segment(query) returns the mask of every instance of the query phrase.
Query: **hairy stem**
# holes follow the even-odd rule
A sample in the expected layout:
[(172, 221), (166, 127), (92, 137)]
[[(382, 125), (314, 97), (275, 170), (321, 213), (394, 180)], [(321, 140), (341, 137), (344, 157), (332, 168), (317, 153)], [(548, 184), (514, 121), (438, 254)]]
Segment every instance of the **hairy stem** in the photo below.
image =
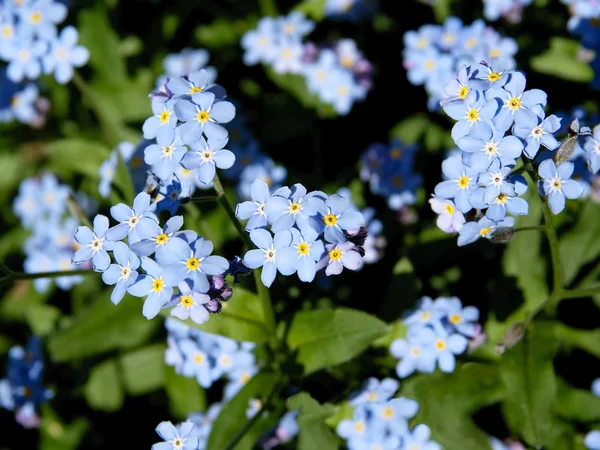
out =
[[(235, 212), (228, 200), (221, 182), (216, 173), (213, 182), (214, 188), (217, 194), (218, 201), (222, 205), (243, 241), (248, 249), (255, 247), (249, 237), (249, 235), (235, 215)], [(265, 322), (265, 324), (271, 335), (275, 335), (275, 317), (268, 289), (264, 286), (260, 278), (260, 272), (256, 269), (252, 271), (255, 281), (257, 292), (261, 300), (261, 304)]]
[(6, 275), (0, 278), (0, 287), (9, 285), (13, 282), (17, 280), (35, 279), (44, 278), (55, 278), (64, 276), (85, 275), (89, 275), (97, 272), (87, 269), (79, 269), (81, 270), (63, 271), (43, 272), (31, 273), (13, 272)]
[(569, 299), (586, 297), (593, 296), (600, 293), (600, 286), (596, 285), (588, 288), (574, 289), (567, 290), (563, 290), (561, 294), (561, 299)]

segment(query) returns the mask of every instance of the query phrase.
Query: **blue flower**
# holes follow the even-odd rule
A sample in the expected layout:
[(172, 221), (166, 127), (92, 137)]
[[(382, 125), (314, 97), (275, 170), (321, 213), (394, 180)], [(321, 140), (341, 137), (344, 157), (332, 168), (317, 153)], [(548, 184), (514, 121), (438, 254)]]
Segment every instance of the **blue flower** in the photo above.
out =
[(481, 238), (491, 239), (493, 235), (493, 231), (499, 226), (506, 227), (510, 227), (514, 226), (514, 218), (508, 217), (503, 221), (499, 223), (496, 223), (487, 217), (483, 217), (478, 222), (469, 222), (464, 225), (459, 232), (458, 246), (463, 246), (474, 242)]
[(416, 328), (410, 328), (406, 339), (395, 339), (390, 346), (390, 352), (393, 357), (400, 359), (396, 366), (396, 372), (399, 378), (405, 378), (411, 374), (416, 370), (423, 373), (432, 373), (435, 369), (436, 356), (432, 347), (426, 344), (426, 337), (430, 329), (427, 327), (420, 327)]
[(73, 67), (81, 67), (86, 64), (89, 58), (89, 51), (84, 47), (80, 45), (76, 45), (78, 38), (78, 31), (72, 26), (67, 26), (61, 32), (59, 37), (51, 41), (48, 54), (43, 58), (44, 72), (47, 74), (53, 73), (56, 80), (59, 84), (64, 84), (70, 81), (73, 76)]
[(178, 344), (185, 359), (182, 368), (182, 375), (189, 377), (195, 377), (199, 384), (204, 388), (208, 388), (212, 385), (212, 381), (210, 373), (211, 364), (209, 359), (209, 355), (200, 348), (194, 341), (187, 339), (182, 341)]
[(221, 138), (208, 139), (208, 141), (201, 137), (198, 141), (190, 145), (192, 152), (187, 153), (181, 162), (182, 166), (189, 170), (193, 170), (198, 169), (197, 173), (199, 181), (206, 185), (210, 184), (213, 180), (216, 172), (216, 168), (223, 169), (228, 169), (233, 166), (235, 159), (235, 155), (230, 151), (224, 148), (228, 141), (227, 137)]
[(476, 136), (484, 139), (488, 139), (492, 136), (491, 121), (495, 117), (500, 106), (498, 101), (494, 98), (488, 100), (478, 99), (476, 95), (467, 95), (464, 100), (459, 100), (448, 103), (443, 106), (444, 111), (452, 118), (458, 121), (452, 128), (452, 137), (456, 143), (462, 138), (466, 136)]
[(262, 180), (267, 184), (270, 189), (275, 190), (279, 188), (287, 176), (287, 171), (285, 167), (276, 165), (272, 159), (269, 158), (247, 166), (242, 171), (240, 175), (240, 180), (237, 188), (239, 196), (243, 200), (248, 200), (251, 196), (250, 190), (252, 183), (258, 179)]
[(256, 28), (245, 33), (242, 37), (240, 42), (244, 50), (243, 60), (246, 65), (254, 65), (260, 62), (269, 64), (275, 59), (275, 43), (277, 38), (276, 29), (276, 22), (274, 18), (270, 17), (262, 17), (259, 21)]
[(269, 186), (262, 179), (257, 179), (252, 184), (250, 188), (250, 193), (251, 199), (238, 204), (236, 207), (236, 217), (240, 219), (249, 219), (245, 228), (248, 231), (258, 228), (263, 228), (267, 226), (267, 214), (265, 210), (266, 202), (270, 197)]
[(189, 99), (195, 92), (212, 92), (216, 98), (223, 98), (225, 95), (225, 90), (219, 85), (213, 84), (214, 76), (205, 69), (201, 69), (201, 70), (190, 73), (184, 76), (171, 78), (166, 85), (169, 90), (178, 98), (184, 98)]
[(492, 137), (487, 136), (487, 132), (476, 132), (469, 136), (464, 137), (458, 140), (457, 144), (460, 149), (470, 154), (469, 164), (475, 171), (481, 172), (487, 169), (494, 159), (500, 159), (502, 166), (516, 165), (516, 159), (521, 156), (524, 146), (523, 142), (517, 137), (509, 135), (505, 136), (503, 132), (498, 130), (492, 126)]
[(38, 40), (22, 36), (11, 48), (7, 50), (7, 59), (9, 62), (7, 69), (7, 77), (12, 81), (16, 83), (20, 82), (25, 78), (33, 80), (40, 76), (42, 71), (41, 58), (47, 50), (47, 42)]
[(554, 150), (559, 147), (559, 143), (553, 134), (560, 128), (560, 120), (557, 116), (552, 115), (544, 119), (545, 113), (540, 106), (532, 108), (537, 114), (537, 121), (533, 123), (527, 124), (527, 127), (514, 125), (513, 132), (514, 135), (526, 140), (526, 145), (524, 151), (525, 155), (531, 159), (535, 158), (540, 147), (540, 144), (550, 150)]
[(392, 378), (385, 378), (381, 380), (371, 377), (364, 381), (361, 391), (351, 397), (349, 403), (354, 407), (366, 404), (386, 402), (392, 398), (399, 387), (399, 382)]
[(596, 126), (593, 130), (593, 135), (588, 137), (585, 141), (584, 145), (584, 149), (586, 153), (587, 164), (590, 171), (595, 174), (600, 170), (600, 126)]
[(419, 408), (418, 402), (414, 400), (403, 397), (390, 399), (388, 402), (373, 405), (369, 407), (388, 433), (395, 435), (403, 435), (407, 433), (409, 429), (408, 424), (408, 420), (416, 415)]
[(463, 353), (466, 349), (468, 343), (465, 337), (456, 333), (451, 333), (440, 327), (433, 328), (423, 328), (420, 337), (424, 345), (433, 348), (437, 362), (441, 371), (448, 373), (453, 372), (455, 368), (455, 355)]
[(130, 294), (137, 297), (147, 297), (144, 303), (142, 313), (147, 319), (151, 319), (157, 316), (162, 308), (168, 303), (171, 298), (173, 291), (173, 285), (168, 282), (163, 276), (163, 269), (154, 261), (147, 257), (141, 257), (141, 265), (146, 273), (138, 276), (136, 282), (127, 289)]
[(113, 254), (118, 264), (111, 264), (107, 270), (102, 273), (102, 280), (109, 285), (116, 285), (111, 295), (111, 300), (114, 304), (118, 304), (126, 293), (128, 288), (136, 282), (138, 275), (137, 270), (140, 264), (139, 258), (133, 253), (125, 243), (121, 242), (115, 242), (113, 250)]
[(182, 100), (178, 100), (175, 104), (175, 111), (179, 120), (185, 123), (179, 127), (179, 133), (185, 144), (191, 145), (199, 141), (203, 132), (210, 139), (224, 139), (227, 135), (227, 130), (220, 124), (229, 122), (235, 117), (235, 107), (230, 102), (224, 101), (215, 102), (215, 94), (208, 92), (196, 92), (191, 97), (192, 101)]
[(194, 49), (186, 48), (178, 53), (170, 54), (165, 57), (163, 61), (163, 67), (167, 75), (173, 77), (181, 76), (195, 72), (205, 67), (209, 59), (209, 54), (207, 50), (201, 49)]
[(538, 168), (538, 172), (543, 181), (542, 186), (544, 193), (547, 197), (551, 211), (555, 214), (559, 214), (565, 207), (565, 197), (571, 199), (579, 198), (583, 193), (583, 187), (577, 181), (569, 179), (573, 173), (574, 165), (570, 162), (564, 162), (557, 168), (553, 160), (547, 159), (542, 162)]
[(56, 36), (56, 25), (65, 19), (68, 11), (66, 5), (60, 2), (52, 0), (33, 0), (26, 5), (18, 9), (17, 12), (21, 20), (21, 25), (25, 33), (33, 32), (34, 35), (44, 39), (50, 39)]
[(284, 248), (291, 246), (293, 239), (293, 234), (288, 230), (284, 230), (272, 236), (270, 232), (264, 229), (258, 228), (250, 231), (250, 239), (258, 248), (246, 252), (243, 259), (244, 265), (252, 269), (256, 269), (262, 266), (261, 280), (266, 287), (270, 287), (275, 278), (277, 270), (285, 276), (291, 275), (294, 271), (289, 268), (290, 263), (286, 258), (290, 258), (288, 254), (281, 252)]
[(177, 117), (174, 111), (175, 100), (169, 100), (165, 102), (153, 101), (151, 105), (153, 114), (153, 117), (147, 118), (142, 127), (144, 139), (152, 139), (165, 134), (170, 135), (174, 130), (177, 123)]
[(156, 260), (160, 265), (168, 264), (169, 256), (172, 252), (171, 248), (174, 238), (180, 237), (190, 244), (197, 239), (197, 234), (191, 230), (179, 231), (183, 225), (183, 216), (172, 216), (165, 224), (162, 228), (154, 221), (145, 229), (141, 240), (131, 245), (131, 249), (139, 256), (149, 256), (156, 252)]
[(435, 188), (434, 192), (436, 197), (447, 199), (453, 199), (457, 209), (463, 213), (468, 212), (473, 208), (469, 201), (469, 197), (474, 187), (477, 180), (477, 173), (470, 167), (466, 165), (459, 159), (451, 157), (446, 159), (442, 163), (442, 167), (443, 173), (448, 179), (439, 183)]
[(448, 298), (442, 297), (437, 300), (437, 309), (445, 313), (444, 321), (450, 329), (451, 331), (455, 330), (465, 336), (470, 338), (476, 335), (477, 323), (480, 314), (478, 309), (473, 306), (462, 307), (462, 303), (458, 297), (450, 297)]
[(164, 131), (158, 133), (157, 144), (152, 144), (145, 148), (144, 153), (144, 161), (150, 166), (153, 173), (161, 180), (165, 182), (171, 180), (176, 169), (187, 151), (187, 149), (177, 135), (173, 129), (163, 128)]
[(340, 274), (344, 268), (355, 271), (358, 270), (361, 265), (362, 257), (355, 245), (351, 242), (344, 242), (342, 243), (333, 243), (325, 245), (325, 251), (317, 263), (317, 270), (324, 268), (327, 276), (336, 275)]
[(418, 425), (406, 435), (403, 442), (406, 449), (416, 448), (424, 450), (442, 450), (442, 448), (439, 444), (435, 442), (430, 440), (431, 431), (429, 427), (425, 425), (422, 424)]
[(94, 271), (102, 272), (108, 269), (110, 265), (110, 257), (107, 252), (113, 249), (114, 243), (104, 237), (108, 230), (109, 222), (106, 216), (98, 214), (95, 217), (93, 222), (94, 230), (90, 230), (87, 226), (79, 226), (73, 236), (82, 247), (74, 253), (72, 260), (73, 264), (80, 264), (91, 259)]
[(212, 242), (200, 237), (190, 245), (180, 238), (174, 238), (169, 250), (169, 254), (166, 258), (172, 263), (165, 267), (165, 276), (173, 286), (187, 278), (191, 279), (194, 284), (194, 289), (199, 292), (207, 292), (209, 288), (209, 283), (206, 275), (221, 275), (229, 268), (229, 262), (223, 257), (214, 255), (210, 256), (214, 248)]
[(148, 211), (150, 206), (151, 198), (146, 192), (141, 192), (134, 198), (133, 209), (122, 203), (115, 205), (110, 208), (111, 214), (114, 219), (120, 222), (119, 224), (110, 228), (106, 234), (107, 239), (114, 242), (123, 239), (127, 236), (129, 237), (129, 243), (132, 244), (141, 240), (140, 233), (149, 232), (144, 229), (151, 227), (150, 222), (155, 220)]
[(306, 282), (312, 282), (316, 274), (317, 264), (324, 252), (324, 245), (322, 241), (318, 239), (318, 233), (306, 224), (299, 227), (300, 231), (294, 228), (290, 229), (293, 235), (293, 240), (291, 246), (282, 249), (280, 253), (280, 258), (283, 253), (283, 261), (286, 261), (285, 273), (296, 271), (300, 280)]
[(325, 239), (329, 242), (344, 242), (346, 239), (342, 230), (355, 230), (364, 224), (364, 218), (360, 212), (349, 208), (350, 202), (348, 198), (335, 194), (328, 196), (323, 203), (322, 195), (317, 194), (313, 196), (306, 206), (308, 214), (310, 215), (309, 224), (319, 233), (324, 232)]
[(167, 307), (172, 307), (170, 314), (182, 320), (189, 318), (194, 322), (198, 324), (202, 324), (208, 320), (209, 314), (207, 310), (204, 306), (211, 298), (205, 293), (198, 292), (193, 289), (194, 283), (190, 280), (184, 280), (178, 284), (179, 293), (173, 297)]
[[(298, 223), (304, 223), (309, 218), (303, 202), (307, 192), (305, 187), (301, 183), (296, 183), (289, 189), (280, 189), (272, 196), (267, 199), (264, 208), (268, 219), (272, 224), (271, 230), (275, 233), (288, 229)], [(314, 199), (315, 202), (320, 200)]]
[(165, 210), (169, 210), (170, 214), (172, 215), (176, 214), (182, 200), (189, 197), (191, 195), (190, 191), (191, 187), (184, 188), (179, 180), (178, 176), (173, 176), (169, 184), (165, 186), (163, 185), (159, 190), (159, 194), (155, 212), (159, 212)]
[(198, 437), (192, 436), (192, 431), (194, 428), (194, 424), (190, 421), (183, 422), (175, 427), (171, 422), (163, 421), (156, 427), (156, 431), (165, 442), (157, 443), (152, 446), (152, 450), (197, 450), (199, 443)]

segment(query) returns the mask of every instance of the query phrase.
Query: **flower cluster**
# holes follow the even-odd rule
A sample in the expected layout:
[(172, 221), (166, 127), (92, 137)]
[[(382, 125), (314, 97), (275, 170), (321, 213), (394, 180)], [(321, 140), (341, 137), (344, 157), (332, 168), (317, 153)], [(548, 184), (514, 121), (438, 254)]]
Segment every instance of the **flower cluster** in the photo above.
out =
[(260, 63), (272, 66), (273, 71), (279, 74), (295, 74), (304, 76), (308, 90), (319, 97), (322, 102), (331, 105), (338, 114), (344, 115), (349, 112), (354, 102), (363, 100), (371, 86), (371, 65), (363, 56), (352, 39), (342, 39), (331, 48), (320, 48), (312, 43), (303, 44), (302, 39), (314, 29), (314, 23), (306, 19), (302, 13), (293, 12), (286, 16), (281, 16), (277, 18), (265, 17), (260, 20), (256, 29), (248, 32), (242, 37), (241, 44), (245, 51), (243, 60), (248, 66)]
[(414, 158), (418, 148), (416, 144), (405, 145), (398, 139), (393, 139), (389, 146), (382, 143), (372, 144), (360, 157), (360, 177), (364, 182), (368, 182), (371, 193), (385, 197), (389, 207), (396, 212), (416, 203), (417, 193), (418, 188), (422, 185), (423, 179), (421, 175), (414, 172)]
[(495, 21), (502, 17), (512, 23), (520, 23), (522, 16), (522, 11), (524, 7), (532, 3), (532, 0), (483, 0), (484, 8), (484, 15), (487, 20)]
[(561, 0), (562, 3), (568, 5), (570, 13), (575, 17), (586, 19), (591, 19), (600, 17), (600, 4), (595, 0)]
[(390, 353), (399, 360), (395, 370), (399, 378), (405, 378), (415, 371), (426, 373), (433, 373), (437, 364), (442, 372), (450, 373), (454, 371), (456, 362), (455, 355), (464, 353), (468, 346), (468, 340), (481, 335), (481, 326), (475, 322), (479, 319), (479, 312), (477, 308), (472, 306), (463, 307), (461, 301), (456, 297), (440, 297), (433, 301), (430, 297), (422, 297), (417, 304), (417, 308), (403, 319), (403, 323), (408, 326), (406, 339), (395, 339), (390, 346)]
[[(205, 68), (179, 76), (165, 76), (164, 81), (155, 92), (151, 93), (153, 115), (143, 123), (143, 137), (151, 142), (143, 150), (143, 159), (152, 175), (155, 177), (160, 200), (170, 198), (162, 205), (175, 212), (181, 198), (189, 197), (197, 187), (206, 188), (211, 186), (217, 169), (229, 169), (235, 162), (235, 155), (224, 147), (228, 144), (229, 132), (221, 125), (231, 121), (235, 116), (235, 106), (230, 102), (225, 100), (227, 91), (221, 86), (214, 83), (216, 73)], [(202, 60), (180, 65), (185, 66), (180, 70), (199, 65), (206, 60)]]
[(13, 346), (8, 353), (7, 377), (0, 380), (0, 407), (15, 412), (16, 421), (26, 428), (39, 427), (41, 419), (38, 414), (39, 405), (51, 399), (54, 395), (52, 391), (43, 386), (44, 362), (42, 358), (41, 340), (35, 336), (30, 338), (26, 348), (19, 346)]
[[(218, 313), (221, 308), (220, 301), (231, 298), (231, 292), (221, 276), (229, 270), (229, 262), (223, 257), (211, 255), (213, 248), (212, 242), (189, 230), (180, 230), (183, 225), (183, 216), (173, 216), (161, 228), (157, 216), (150, 211), (151, 197), (143, 191), (134, 198), (133, 208), (121, 203), (111, 207), (111, 215), (119, 223), (109, 228), (109, 219), (103, 215), (97, 214), (93, 223), (93, 230), (86, 226), (77, 227), (74, 237), (82, 247), (71, 257), (74, 265), (91, 260), (94, 270), (102, 273), (102, 279), (107, 285), (116, 285), (111, 295), (111, 301), (117, 305), (128, 291), (133, 296), (146, 297), (143, 308), (143, 315), (149, 319), (155, 317), (163, 307), (174, 307), (172, 314), (183, 319), (190, 317), (195, 323), (202, 323), (209, 319), (209, 313)], [(112, 251), (115, 261), (112, 265), (108, 251)], [(140, 266), (145, 273), (139, 274)], [(174, 293), (175, 286), (179, 292)], [(122, 242), (126, 238), (129, 243)]]
[(56, 26), (66, 18), (68, 10), (64, 3), (52, 0), (35, 0), (27, 2), (9, 2), (0, 11), (0, 59), (8, 63), (7, 70), (7, 77), (17, 84), (25, 79), (36, 80), (42, 73), (52, 74), (59, 83), (67, 83), (73, 77), (73, 68), (83, 66), (89, 58), (89, 50), (77, 44), (78, 36), (77, 30), (71, 26), (67, 26), (58, 33)]
[[(79, 221), (67, 208), (68, 204), (78, 204), (69, 186), (61, 184), (52, 173), (46, 172), (40, 178), (34, 177), (23, 180), (19, 187), (19, 192), (13, 203), (13, 211), (19, 218), (23, 227), (33, 233), (26, 239), (24, 247), (26, 258), (24, 264), (24, 272), (31, 273), (62, 271), (72, 271), (78, 269), (87, 269), (89, 265), (70, 262), (73, 251), (79, 249), (79, 244), (72, 238)], [(67, 276), (53, 278), (38, 278), (32, 281), (37, 292), (46, 292), (54, 280), (60, 289), (69, 290), (72, 286), (81, 282), (83, 278), (79, 275)], [(81, 198), (84, 202), (88, 202), (86, 198)]]
[(25, 124), (38, 128), (42, 127), (45, 122), (47, 113), (50, 105), (48, 99), (40, 97), (37, 85), (33, 83), (29, 83), (24, 86), (20, 83), (15, 83), (7, 78), (6, 69), (0, 66), (0, 123), (6, 123), (15, 120)]
[(360, 266), (364, 250), (362, 246), (367, 233), (364, 227), (364, 218), (360, 212), (350, 208), (350, 200), (346, 197), (335, 194), (329, 196), (321, 191), (308, 192), (302, 184), (298, 183), (290, 187), (284, 186), (271, 193), (267, 184), (261, 180), (256, 180), (251, 187), (251, 200), (239, 203), (236, 208), (236, 217), (248, 220), (246, 227), (252, 241), (258, 248), (248, 251), (243, 258), (243, 264), (252, 269), (262, 267), (261, 279), (264, 285), (269, 287), (275, 279), (277, 271), (286, 276), (297, 273), (301, 281), (311, 282), (318, 270), (325, 268), (326, 275), (338, 275), (345, 268), (356, 271)]
[(228, 381), (224, 389), (224, 401), (231, 399), (258, 371), (254, 354), (252, 352), (255, 344), (248, 342), (239, 342), (229, 338), (213, 334), (190, 327), (175, 319), (166, 318), (165, 325), (168, 331), (168, 348), (165, 354), (165, 364), (175, 367), (176, 372), (187, 377), (195, 377), (202, 388), (209, 388), (213, 383), (224, 376)]
[[(520, 157), (527, 166), (539, 155), (543, 160), (539, 166), (540, 189), (546, 197), (553, 213), (558, 215), (565, 207), (565, 198), (579, 198), (584, 190), (581, 184), (570, 178), (575, 167), (570, 161), (575, 145), (562, 147), (555, 155), (555, 160), (547, 158), (548, 153), (541, 153), (539, 148), (544, 147), (550, 151), (558, 149), (560, 144), (554, 135), (560, 127), (560, 119), (554, 115), (547, 116), (544, 110), (547, 100), (546, 93), (538, 89), (525, 90), (526, 78), (523, 72), (508, 69), (508, 65), (505, 59), (492, 59), (490, 64), (483, 62), (475, 66), (463, 66), (456, 78), (448, 82), (445, 88), (446, 96), (441, 102), (444, 112), (457, 121), (452, 129), (452, 138), (462, 152), (443, 161), (442, 168), (445, 180), (436, 186), (434, 192), (435, 198), (430, 201), (434, 210), (446, 218), (438, 220), (438, 225), (446, 232), (459, 232), (458, 246), (474, 242), (482, 237), (490, 239), (500, 230), (513, 228), (515, 219), (506, 214), (523, 215), (528, 214), (528, 203), (521, 197), (527, 190), (526, 179), (513, 173)], [(476, 221), (465, 223), (465, 214), (477, 210)]]
[(597, 24), (598, 19), (600, 19), (600, 6), (595, 2), (587, 2), (581, 1), (572, 3), (570, 8), (572, 15), (567, 24), (568, 30), (580, 39), (582, 48), (577, 52), (577, 59), (583, 62), (589, 63), (596, 74), (590, 83), (596, 89), (600, 88), (600, 57), (597, 55), (600, 50), (600, 33)]
[(474, 64), (494, 58), (504, 58), (505, 62), (502, 70), (515, 68), (515, 62), (513, 58), (518, 49), (517, 45), (514, 39), (504, 37), (480, 20), (476, 20), (470, 25), (463, 25), (462, 21), (455, 17), (450, 17), (441, 25), (424, 25), (417, 31), (409, 31), (404, 34), (404, 41), (403, 62), (409, 82), (415, 85), (424, 85), (429, 96), (428, 105), (429, 110), (437, 110), (441, 99), (445, 97), (445, 87), (448, 81), (453, 79), (463, 65)]
[(400, 385), (395, 379), (387, 378), (380, 381), (375, 378), (369, 378), (364, 384), (362, 391), (354, 395), (350, 400), (350, 405), (354, 407), (352, 419), (346, 419), (339, 422), (336, 430), (338, 435), (346, 440), (347, 450), (361, 450), (369, 448), (379, 448), (393, 450), (418, 448), (432, 450), (441, 450), (440, 445), (430, 440), (430, 429), (425, 425), (416, 425), (413, 429), (409, 428), (408, 420), (415, 416), (419, 407), (418, 403), (414, 400), (403, 397), (393, 398)]

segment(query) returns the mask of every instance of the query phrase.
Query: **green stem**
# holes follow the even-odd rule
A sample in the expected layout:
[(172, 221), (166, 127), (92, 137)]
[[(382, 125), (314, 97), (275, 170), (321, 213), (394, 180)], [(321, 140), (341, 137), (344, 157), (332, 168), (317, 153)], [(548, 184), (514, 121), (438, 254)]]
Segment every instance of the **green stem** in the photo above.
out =
[(547, 229), (544, 227), (546, 226), (525, 226), (527, 227), (522, 227), (514, 228), (513, 231), (516, 232), (521, 231), (525, 231), (538, 230), (539, 231)]
[[(213, 181), (213, 185), (216, 192), (218, 201), (222, 205), (243, 241), (248, 249), (255, 247), (250, 239), (249, 235), (235, 215), (235, 213), (227, 198), (221, 181), (216, 173)], [(260, 278), (260, 272), (257, 270), (252, 270), (255, 281), (257, 292), (261, 300), (261, 304), (265, 322), (265, 324), (271, 335), (274, 335), (276, 327), (274, 313), (268, 289), (263, 284)]]
[(569, 299), (587, 297), (596, 295), (600, 293), (600, 286), (593, 286), (593, 287), (577, 289), (563, 290), (561, 294), (561, 299)]
[(190, 203), (206, 203), (213, 202), (218, 200), (218, 196), (207, 196), (203, 197), (191, 197), (189, 200)]
[[(542, 211), (544, 219), (544, 225), (549, 245), (551, 256), (551, 262), (553, 274), (553, 288), (549, 298), (545, 304), (545, 308), (549, 315), (554, 315), (556, 310), (557, 305), (561, 298), (563, 287), (563, 277), (559, 250), (557, 233), (553, 223), (552, 213), (546, 200), (542, 198)], [(539, 178), (530, 160), (523, 158), (524, 166), (532, 180), (536, 188), (539, 182)]]
[(256, 412), (254, 416), (247, 420), (243, 426), (236, 434), (223, 450), (233, 450), (239, 442), (252, 427), (261, 417), (263, 412), (267, 409), (274, 397), (279, 391), (283, 385), (279, 379), (274, 385), (272, 389), (269, 393), (267, 397), (264, 401), (260, 409)]
[(4, 263), (0, 262), (0, 271), (4, 272), (6, 274), (14, 274), (15, 272), (6, 265)]
[(274, 0), (259, 0), (259, 7), (260, 11), (263, 16), (272, 16), (274, 17), (279, 15), (278, 9)]
[(91, 270), (85, 269), (79, 269), (81, 270), (63, 271), (46, 272), (28, 273), (20, 273), (13, 272), (2, 277), (0, 277), (0, 287), (8, 285), (17, 280), (35, 279), (44, 278), (53, 278), (65, 276), (84, 275), (89, 275), (97, 272)]

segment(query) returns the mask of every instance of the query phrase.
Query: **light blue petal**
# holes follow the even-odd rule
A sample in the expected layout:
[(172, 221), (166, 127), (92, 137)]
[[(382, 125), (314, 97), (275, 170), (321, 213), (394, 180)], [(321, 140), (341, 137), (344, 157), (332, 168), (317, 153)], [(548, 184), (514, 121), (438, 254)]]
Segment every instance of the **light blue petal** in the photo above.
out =
[(277, 269), (276, 270), (275, 264), (271, 262), (268, 262), (263, 265), (261, 276), (261, 280), (266, 287), (270, 287), (275, 278)]
[(265, 254), (263, 250), (258, 249), (249, 250), (244, 256), (243, 261), (244, 265), (251, 269), (255, 269), (263, 265), (265, 261)]
[(250, 232), (250, 237), (253, 243), (259, 248), (263, 249), (267, 249), (271, 247), (273, 240), (271, 233), (266, 230), (262, 229), (255, 229)]
[(301, 257), (297, 262), (297, 273), (300, 280), (304, 282), (313, 282), (316, 272), (316, 264), (315, 259), (307, 257)]
[(584, 188), (580, 183), (575, 180), (567, 180), (562, 183), (561, 189), (565, 197), (569, 199), (574, 199), (578, 198), (582, 196), (584, 192)]
[(153, 282), (152, 278), (146, 275), (142, 274), (138, 278), (134, 284), (130, 286), (127, 290), (131, 295), (138, 297), (143, 297), (147, 296), (152, 289)]
[(93, 270), (98, 272), (102, 272), (108, 269), (110, 265), (111, 260), (109, 255), (105, 250), (101, 249), (101, 250), (97, 251), (95, 255), (92, 256), (92, 260)]
[(129, 231), (129, 223), (121, 223), (114, 226), (107, 230), (106, 235), (106, 239), (110, 241), (116, 242), (121, 240), (125, 238)]
[(121, 275), (121, 267), (116, 264), (111, 264), (107, 270), (102, 273), (101, 277), (104, 283), (108, 285), (112, 285), (116, 284)]
[(558, 175), (555, 164), (551, 159), (548, 159), (543, 161), (540, 165), (538, 169), (538, 173), (541, 178), (548, 180), (552, 179)]
[(237, 204), (235, 213), (237, 218), (242, 219), (248, 219), (254, 215), (258, 210), (258, 206), (257, 202), (253, 201), (245, 201)]
[(211, 275), (222, 275), (229, 267), (229, 262), (224, 258), (220, 256), (213, 255), (205, 258), (201, 263), (201, 268), (204, 273)]
[(564, 209), (565, 205), (565, 196), (559, 191), (553, 191), (548, 196), (548, 203), (551, 209), (554, 214), (558, 214)]

